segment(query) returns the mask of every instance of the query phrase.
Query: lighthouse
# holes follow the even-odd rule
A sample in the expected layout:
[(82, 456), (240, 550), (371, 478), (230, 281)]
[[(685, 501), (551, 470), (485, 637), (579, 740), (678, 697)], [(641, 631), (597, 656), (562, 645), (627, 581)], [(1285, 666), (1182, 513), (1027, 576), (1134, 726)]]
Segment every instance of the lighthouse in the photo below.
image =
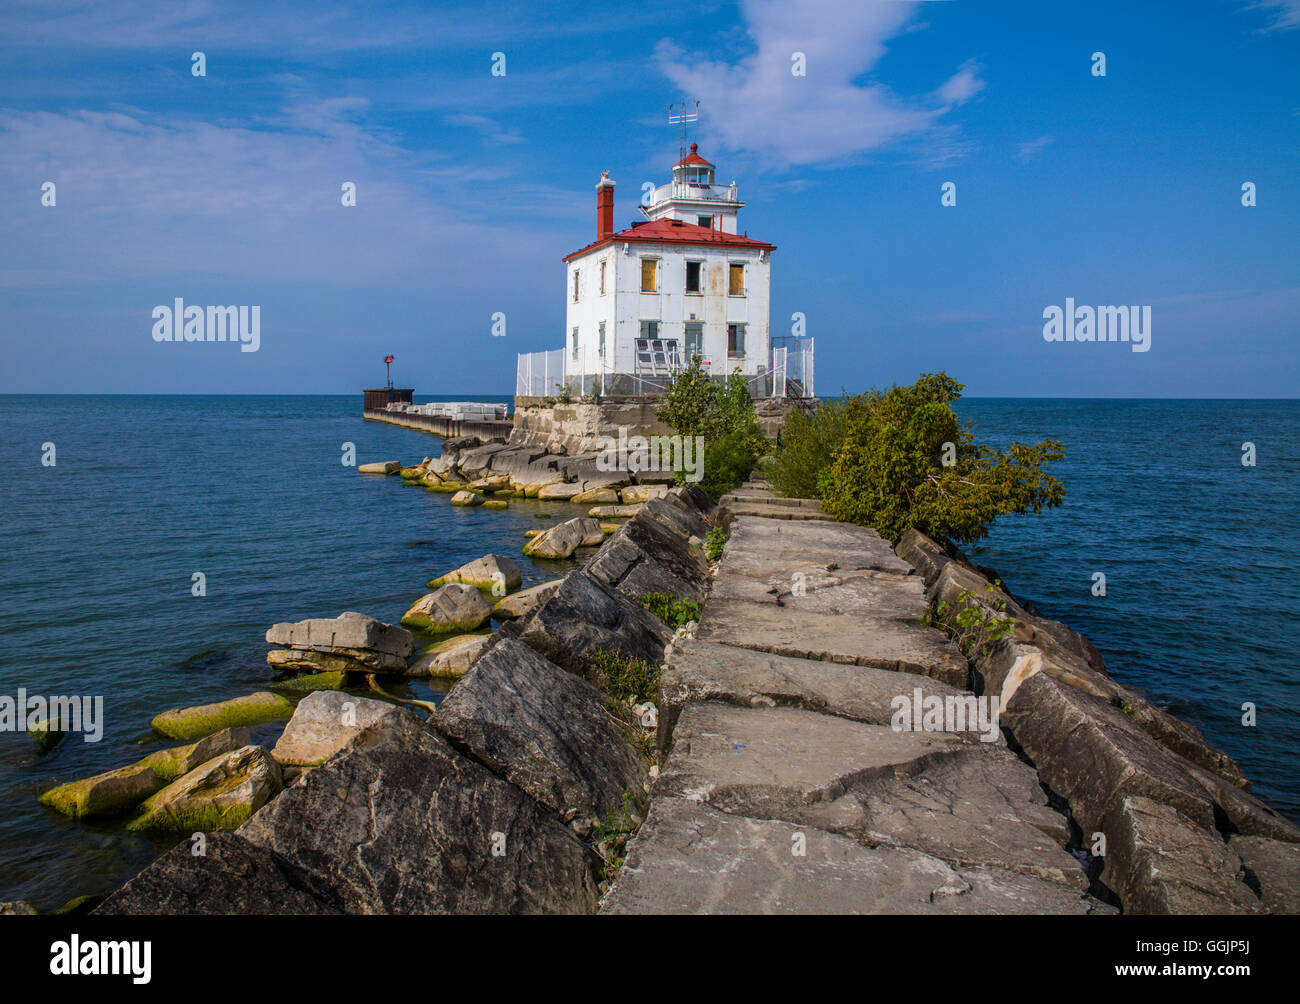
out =
[[(621, 229), (615, 225), (615, 181), (604, 171), (596, 185), (596, 220), (592, 242), (564, 257), (566, 314), (563, 361), (541, 352), (549, 375), (562, 363), (564, 385), (577, 394), (655, 394), (673, 374), (697, 357), (705, 370), (721, 378), (739, 372), (749, 379), (754, 397), (767, 397), (773, 392), (769, 323), (770, 262), (775, 245), (749, 236), (742, 228), (737, 184), (718, 185), (715, 167), (692, 142), (689, 153), (671, 167), (671, 180), (653, 189), (630, 225)], [(520, 357), (521, 389), (526, 360)]]

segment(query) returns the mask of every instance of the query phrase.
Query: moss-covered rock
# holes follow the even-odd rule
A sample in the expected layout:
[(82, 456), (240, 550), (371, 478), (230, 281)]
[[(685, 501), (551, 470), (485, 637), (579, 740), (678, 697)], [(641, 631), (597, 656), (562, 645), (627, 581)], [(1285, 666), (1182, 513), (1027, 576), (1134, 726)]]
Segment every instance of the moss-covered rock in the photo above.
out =
[(407, 675), (458, 678), (468, 672), (475, 660), (492, 637), (486, 634), (465, 634), (446, 639), (426, 647), (411, 665)]
[(436, 589), (450, 582), (455, 582), (473, 586), (485, 592), (495, 592), (499, 596), (517, 590), (522, 583), (522, 575), (518, 565), (511, 558), (496, 554), (488, 554), (428, 582), (428, 588)]
[(468, 633), (474, 631), (490, 619), (491, 607), (476, 587), (453, 582), (444, 585), (419, 599), (402, 617), (402, 625), (431, 634)]
[(508, 507), (508, 501), (498, 499), (488, 500), (483, 502), (482, 508), (488, 510), (506, 510)]
[(346, 672), (326, 672), (306, 673), (293, 677), (275, 682), (274, 687), (286, 689), (297, 692), (311, 692), (323, 690), (339, 690), (344, 687), (346, 679)]
[(213, 704), (166, 711), (153, 719), (152, 727), (161, 734), (177, 740), (193, 740), (226, 728), (257, 725), (272, 721), (287, 720), (293, 713), (293, 704), (283, 696), (265, 691)]
[(141, 807), (141, 815), (127, 825), (132, 830), (159, 830), (186, 833), (237, 828), (282, 788), (282, 777), (279, 766), (263, 747), (249, 745), (210, 760), (189, 772), (148, 799)]
[(71, 818), (84, 818), (124, 813), (137, 807), (142, 801), (204, 762), (248, 744), (251, 736), (247, 728), (226, 728), (189, 745), (154, 752), (133, 764), (51, 789), (40, 796), (40, 803)]

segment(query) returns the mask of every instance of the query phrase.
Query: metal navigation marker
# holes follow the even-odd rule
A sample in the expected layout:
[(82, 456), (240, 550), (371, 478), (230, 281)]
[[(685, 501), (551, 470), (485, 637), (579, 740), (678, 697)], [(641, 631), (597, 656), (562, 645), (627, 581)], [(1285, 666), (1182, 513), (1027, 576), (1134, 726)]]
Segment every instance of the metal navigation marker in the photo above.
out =
[(669, 124), (680, 124), (679, 147), (679, 160), (685, 158), (686, 144), (686, 124), (698, 121), (700, 100), (694, 101), (695, 111), (687, 111), (687, 103), (684, 98), (679, 106), (680, 111), (674, 112), (674, 104), (668, 104), (669, 115), (668, 120)]

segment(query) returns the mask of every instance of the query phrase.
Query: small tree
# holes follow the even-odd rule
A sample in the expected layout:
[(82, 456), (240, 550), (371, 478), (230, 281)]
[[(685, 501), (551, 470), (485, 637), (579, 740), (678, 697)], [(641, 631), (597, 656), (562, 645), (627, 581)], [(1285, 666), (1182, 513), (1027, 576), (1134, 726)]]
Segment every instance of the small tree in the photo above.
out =
[(775, 492), (787, 498), (820, 498), (818, 475), (832, 463), (835, 451), (844, 437), (845, 404), (840, 401), (827, 401), (820, 404), (809, 414), (800, 409), (792, 410), (787, 416), (779, 436), (778, 448), (765, 466), (766, 476)]
[(1063, 485), (1043, 468), (1065, 456), (1060, 442), (1048, 440), (1029, 446), (1013, 442), (1006, 451), (975, 444), (969, 428), (961, 425), (950, 404), (959, 398), (963, 386), (944, 373), (923, 375), (911, 386), (872, 391), (846, 400), (842, 440), (817, 481), (825, 509), (841, 520), (872, 526), (885, 536), (895, 541), (911, 526), (933, 536), (967, 542), (987, 535), (989, 523), (999, 515), (1041, 510), (1062, 503)]
[(715, 500), (744, 482), (763, 453), (766, 445), (744, 375), (734, 371), (723, 383), (715, 382), (704, 369), (696, 355), (690, 365), (673, 376), (655, 416), (682, 435), (703, 437), (705, 444), (701, 488)]

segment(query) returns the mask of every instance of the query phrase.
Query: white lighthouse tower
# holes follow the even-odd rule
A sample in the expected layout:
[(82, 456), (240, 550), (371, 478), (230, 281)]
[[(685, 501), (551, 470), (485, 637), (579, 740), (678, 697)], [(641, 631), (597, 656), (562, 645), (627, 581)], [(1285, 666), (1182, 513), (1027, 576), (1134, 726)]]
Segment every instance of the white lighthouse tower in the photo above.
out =
[(703, 367), (720, 378), (736, 372), (748, 377), (754, 398), (786, 394), (786, 348), (773, 359), (769, 326), (770, 266), (774, 245), (749, 236), (741, 226), (737, 183), (718, 186), (715, 167), (692, 142), (689, 152), (673, 165), (671, 180), (653, 190), (638, 219), (619, 231), (614, 226), (614, 182), (605, 171), (598, 182), (595, 240), (565, 257), (565, 341), (563, 350), (519, 356), (518, 395), (553, 395), (561, 384), (576, 394), (649, 394), (662, 389), (672, 374), (698, 357)]

